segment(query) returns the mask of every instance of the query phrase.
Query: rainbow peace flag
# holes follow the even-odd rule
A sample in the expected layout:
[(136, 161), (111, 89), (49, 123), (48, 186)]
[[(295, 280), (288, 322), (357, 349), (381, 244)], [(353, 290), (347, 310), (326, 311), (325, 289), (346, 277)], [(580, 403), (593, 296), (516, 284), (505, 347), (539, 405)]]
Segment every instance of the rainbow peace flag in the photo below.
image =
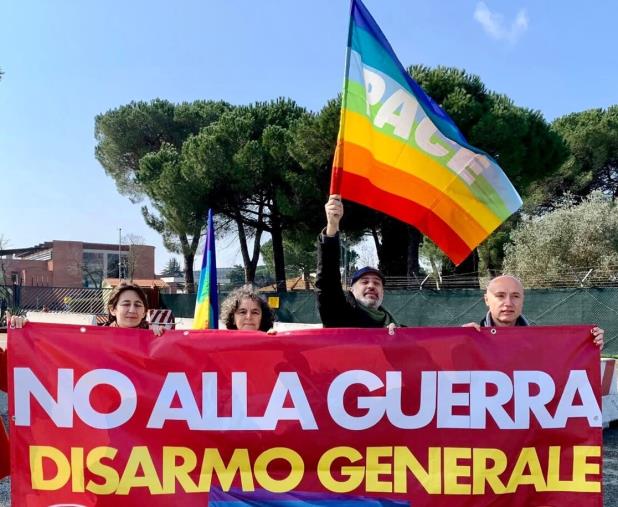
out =
[(193, 325), (193, 329), (218, 329), (218, 306), (217, 283), (215, 244), (213, 218), (212, 210), (209, 209), (208, 214), (206, 238), (206, 244), (203, 256), (197, 294)]
[(521, 198), (499, 166), (489, 155), (469, 144), (452, 120), (421, 88), (405, 71), (379, 27), (360, 0), (352, 0), (340, 125), (331, 181), (331, 193), (383, 212), (416, 227), (435, 242), (456, 264), (460, 263), (505, 220), (522, 205)]

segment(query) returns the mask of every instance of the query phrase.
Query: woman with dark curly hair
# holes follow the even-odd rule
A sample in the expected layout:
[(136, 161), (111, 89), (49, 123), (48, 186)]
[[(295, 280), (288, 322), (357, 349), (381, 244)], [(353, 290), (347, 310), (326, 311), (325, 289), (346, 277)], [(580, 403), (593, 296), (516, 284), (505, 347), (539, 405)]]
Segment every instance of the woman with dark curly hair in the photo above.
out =
[(250, 285), (245, 285), (231, 292), (221, 305), (221, 312), (220, 316), (227, 329), (235, 330), (270, 331), (273, 325), (273, 313), (269, 305), (259, 293)]

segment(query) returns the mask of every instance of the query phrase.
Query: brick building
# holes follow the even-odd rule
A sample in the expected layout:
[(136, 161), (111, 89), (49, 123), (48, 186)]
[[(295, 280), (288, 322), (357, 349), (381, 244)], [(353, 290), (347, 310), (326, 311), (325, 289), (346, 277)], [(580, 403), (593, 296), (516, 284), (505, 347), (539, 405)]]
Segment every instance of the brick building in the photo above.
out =
[(73, 287), (101, 287), (104, 278), (125, 278), (154, 279), (154, 247), (146, 245), (120, 245), (82, 242), (54, 240), (33, 247), (0, 251), (0, 284), (10, 285), (15, 283), (27, 286)]

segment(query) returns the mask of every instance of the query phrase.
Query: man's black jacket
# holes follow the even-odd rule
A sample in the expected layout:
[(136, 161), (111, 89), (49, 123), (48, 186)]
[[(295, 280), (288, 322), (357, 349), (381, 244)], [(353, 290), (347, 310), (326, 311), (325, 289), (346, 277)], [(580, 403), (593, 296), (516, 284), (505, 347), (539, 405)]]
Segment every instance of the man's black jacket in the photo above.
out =
[(316, 282), (318, 309), (324, 327), (346, 327), (375, 328), (384, 327), (392, 322), (396, 324), (395, 318), (381, 305), (377, 310), (384, 313), (384, 319), (380, 321), (373, 318), (367, 310), (358, 302), (350, 291), (344, 291), (341, 284), (341, 278), (339, 269), (340, 259), (340, 248), (339, 235), (329, 237), (322, 233), (318, 237), (318, 261)]

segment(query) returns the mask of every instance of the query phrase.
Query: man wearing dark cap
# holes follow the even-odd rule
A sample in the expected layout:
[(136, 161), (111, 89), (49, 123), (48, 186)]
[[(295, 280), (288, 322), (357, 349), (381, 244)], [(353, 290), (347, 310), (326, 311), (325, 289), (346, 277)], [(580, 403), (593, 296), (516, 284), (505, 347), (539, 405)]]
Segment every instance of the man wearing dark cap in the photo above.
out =
[(343, 205), (339, 195), (332, 194), (325, 206), (327, 225), (318, 238), (318, 262), (316, 283), (318, 303), (318, 308), (324, 327), (360, 327), (367, 328), (388, 327), (391, 334), (398, 325), (391, 313), (382, 306), (382, 302), (384, 294), (384, 276), (378, 269), (371, 267), (365, 267), (358, 270), (352, 275), (350, 291), (343, 291), (339, 269), (340, 257), (339, 223), (343, 215)]

